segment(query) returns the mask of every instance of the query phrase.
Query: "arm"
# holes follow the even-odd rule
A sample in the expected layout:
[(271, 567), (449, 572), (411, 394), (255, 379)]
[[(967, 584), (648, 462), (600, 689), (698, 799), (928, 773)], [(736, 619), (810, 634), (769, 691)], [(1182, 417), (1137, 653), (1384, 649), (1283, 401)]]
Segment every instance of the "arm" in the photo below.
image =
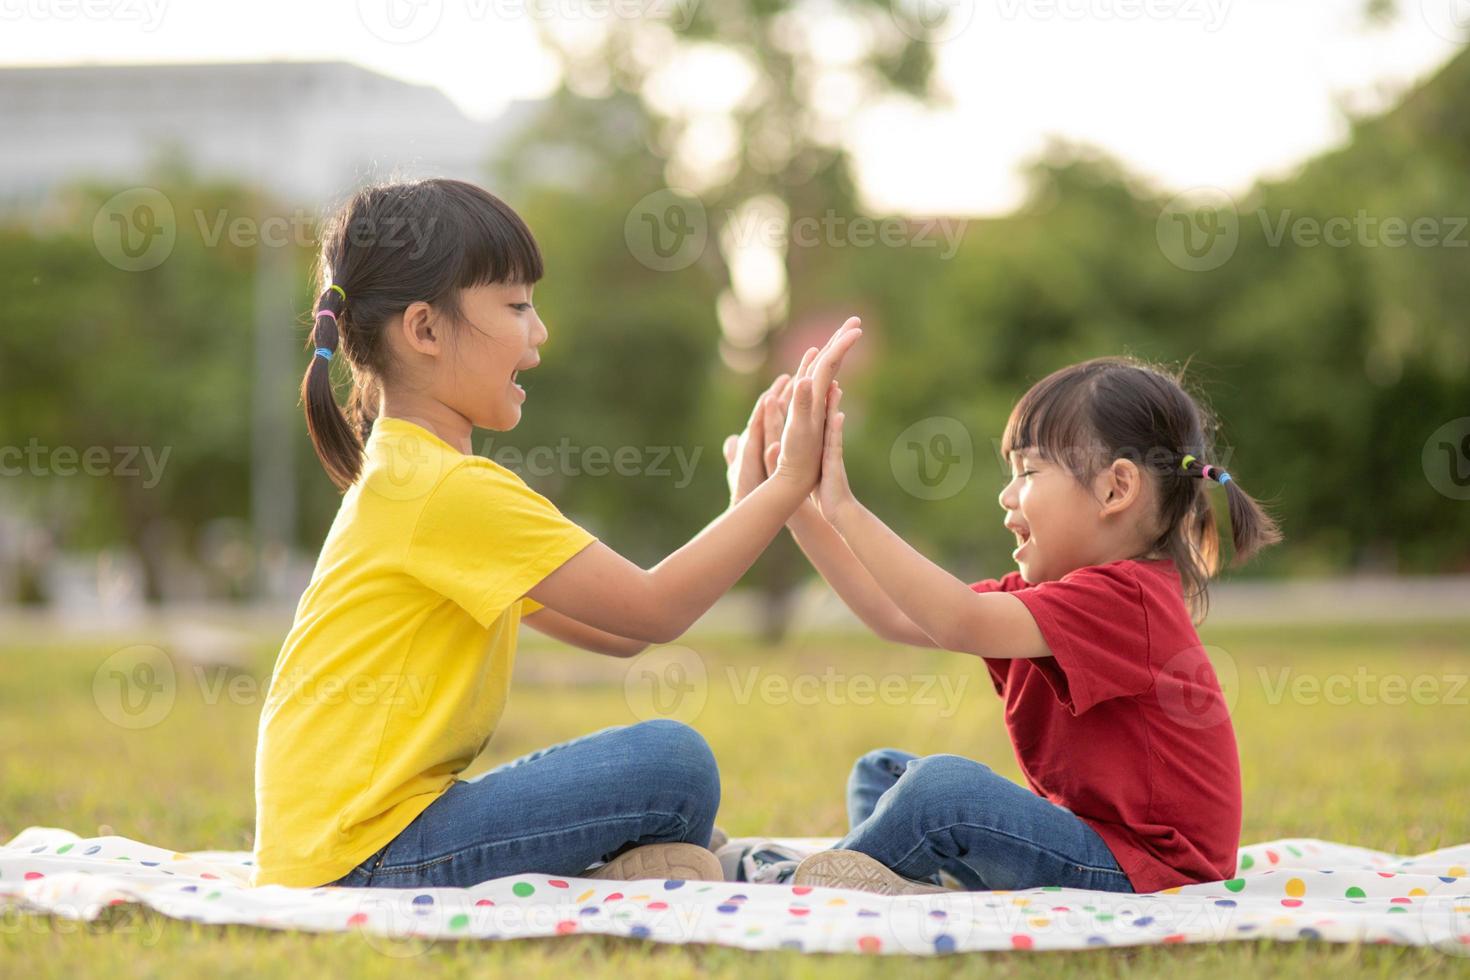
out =
[(787, 524), (793, 538), (816, 570), (855, 615), (880, 638), (893, 642), (929, 648), (940, 646), (931, 636), (917, 626), (889, 596), (856, 557), (843, 539), (823, 517), (813, 503), (805, 501)]
[(616, 657), (625, 658), (634, 656), (646, 649), (648, 643), (594, 628), (548, 608), (543, 608), (522, 618), (524, 624), (545, 635), (590, 652)]
[[(879, 586), (811, 501), (804, 501), (787, 523), (794, 539), (815, 569), (859, 619), (883, 640), (923, 647), (936, 647), (936, 642), (913, 623)], [(724, 448), (732, 500), (737, 501), (759, 485), (776, 462), (784, 416), (784, 402), (791, 380), (783, 373), (761, 397), (744, 432), (727, 438)], [(814, 362), (809, 352), (798, 369), (796, 378), (809, 374)], [(828, 398), (838, 397), (833, 388)]]
[(814, 487), (820, 461), (825, 412), (824, 400), (813, 396), (813, 388), (826, 392), (844, 356), (861, 334), (851, 319), (816, 360), (812, 374), (795, 385), (792, 408), (786, 420), (780, 453), (773, 475), (653, 569), (643, 570), (597, 541), (547, 576), (529, 593), (534, 600), (592, 628), (646, 642), (668, 642), (680, 635), (744, 574)]
[(1017, 597), (1003, 592), (975, 593), (968, 585), (925, 558), (857, 501), (848, 486), (842, 454), (843, 415), (836, 411), (841, 392), (830, 401), (818, 498), (823, 518), (827, 519), (877, 585), (918, 628), (944, 649), (994, 658), (1034, 658), (1052, 655), (1029, 610)]

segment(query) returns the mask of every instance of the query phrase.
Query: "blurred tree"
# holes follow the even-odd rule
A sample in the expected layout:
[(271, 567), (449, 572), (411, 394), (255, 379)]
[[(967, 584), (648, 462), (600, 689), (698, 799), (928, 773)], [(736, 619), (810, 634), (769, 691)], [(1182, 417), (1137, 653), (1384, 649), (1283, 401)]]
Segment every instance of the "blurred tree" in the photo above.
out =
[[(627, 124), (622, 135), (635, 134), (638, 152), (658, 162), (661, 180), (611, 188), (635, 234), (644, 220), (655, 253), (663, 242), (676, 251), (697, 235), (700, 266), (718, 287), (714, 301), (721, 359), (749, 380), (727, 388), (732, 404), (749, 403), (761, 386), (758, 379), (788, 366), (776, 363), (776, 339), (788, 325), (813, 311), (828, 312), (831, 297), (812, 291), (815, 270), (842, 241), (798, 242), (792, 227), (839, 228), (858, 213), (850, 163), (844, 144), (846, 123), (859, 108), (894, 98), (922, 104), (939, 96), (931, 82), (932, 34), (944, 27), (944, 11), (876, 0), (847, 0), (837, 5), (763, 0), (730, 4), (675, 4), (662, 17), (608, 18), (596, 24), (538, 21), (538, 29), (563, 70), (563, 95), (555, 109), (564, 111), (575, 95), (608, 111), (553, 116), (534, 134), (543, 144), (521, 148), (555, 175), (601, 171), (610, 125)], [(794, 548), (783, 538), (754, 572), (767, 597), (764, 633), (777, 638), (785, 629), (788, 596), (800, 568)], [(522, 167), (522, 177), (545, 180), (547, 169)]]
[[(170, 563), (186, 562), (173, 578), (197, 578), (196, 532), (219, 517), (248, 518), (251, 374), (253, 244), (220, 230), (219, 216), (251, 219), (257, 229), (266, 204), (239, 186), (203, 184), (171, 170), (152, 181), (172, 206), (176, 240), (161, 265), (141, 271), (126, 271), (108, 262), (93, 239), (93, 217), (117, 188), (80, 187), (69, 197), (58, 220), (38, 233), (12, 229), (0, 234), (0, 294), (6, 297), (7, 321), (0, 363), (0, 445), (29, 450), (19, 473), (7, 474), (6, 487), (31, 519), (53, 531), (62, 547), (84, 551), (122, 541), (140, 559), (146, 596), (153, 601), (163, 596)], [(94, 465), (84, 467), (72, 459), (92, 450)]]

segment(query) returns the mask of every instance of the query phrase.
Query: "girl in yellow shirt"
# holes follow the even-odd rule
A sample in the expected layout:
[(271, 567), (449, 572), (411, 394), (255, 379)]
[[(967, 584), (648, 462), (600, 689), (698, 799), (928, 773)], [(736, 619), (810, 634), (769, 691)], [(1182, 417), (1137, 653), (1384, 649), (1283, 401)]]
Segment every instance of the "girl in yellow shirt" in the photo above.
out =
[[(256, 771), (256, 885), (463, 886), (515, 873), (719, 879), (719, 863), (707, 849), (720, 796), (716, 764), (701, 735), (674, 721), (654, 721), (606, 730), (545, 749), (468, 781), (457, 778), (490, 739), (504, 707), (520, 623), (594, 652), (623, 658), (679, 636), (746, 571), (816, 485), (828, 398), (835, 397), (835, 373), (860, 332), (850, 320), (820, 352), (812, 350), (796, 387), (772, 476), (653, 569), (638, 568), (569, 520), (512, 472), (470, 451), (474, 426), (506, 431), (518, 424), (527, 397), (516, 376), (537, 366), (548, 332), (531, 302), (543, 259), (529, 229), (507, 205), (477, 186), (445, 179), (364, 188), (339, 211), (324, 237), (312, 359), (301, 387), (307, 424), (321, 462), (345, 495), (277, 661), (260, 722)], [(328, 369), (339, 354), (351, 369), (352, 393), (346, 414), (335, 401)], [(757, 425), (773, 393), (766, 394), (751, 419)]]

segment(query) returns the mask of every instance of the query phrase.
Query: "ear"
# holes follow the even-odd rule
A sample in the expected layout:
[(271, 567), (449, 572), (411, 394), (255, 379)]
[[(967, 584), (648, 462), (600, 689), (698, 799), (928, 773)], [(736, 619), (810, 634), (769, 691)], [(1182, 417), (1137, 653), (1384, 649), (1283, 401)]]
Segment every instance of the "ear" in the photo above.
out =
[(442, 352), (441, 345), (443, 338), (442, 332), (436, 323), (432, 308), (427, 302), (417, 301), (408, 306), (402, 315), (399, 327), (400, 336), (407, 348), (412, 351), (430, 356), (437, 356)]
[(1099, 474), (1094, 487), (1097, 499), (1101, 505), (1100, 516), (1107, 517), (1125, 512), (1144, 496), (1144, 472), (1134, 461), (1124, 458), (1117, 458)]

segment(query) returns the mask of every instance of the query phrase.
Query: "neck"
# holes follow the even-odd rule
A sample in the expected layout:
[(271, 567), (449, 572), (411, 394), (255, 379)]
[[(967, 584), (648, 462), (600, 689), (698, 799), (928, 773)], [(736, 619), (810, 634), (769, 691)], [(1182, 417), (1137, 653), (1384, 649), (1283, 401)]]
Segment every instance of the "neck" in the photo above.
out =
[(468, 418), (437, 400), (412, 393), (391, 391), (384, 389), (380, 401), (379, 416), (397, 418), (423, 427), (465, 455), (472, 454), (472, 424)]

